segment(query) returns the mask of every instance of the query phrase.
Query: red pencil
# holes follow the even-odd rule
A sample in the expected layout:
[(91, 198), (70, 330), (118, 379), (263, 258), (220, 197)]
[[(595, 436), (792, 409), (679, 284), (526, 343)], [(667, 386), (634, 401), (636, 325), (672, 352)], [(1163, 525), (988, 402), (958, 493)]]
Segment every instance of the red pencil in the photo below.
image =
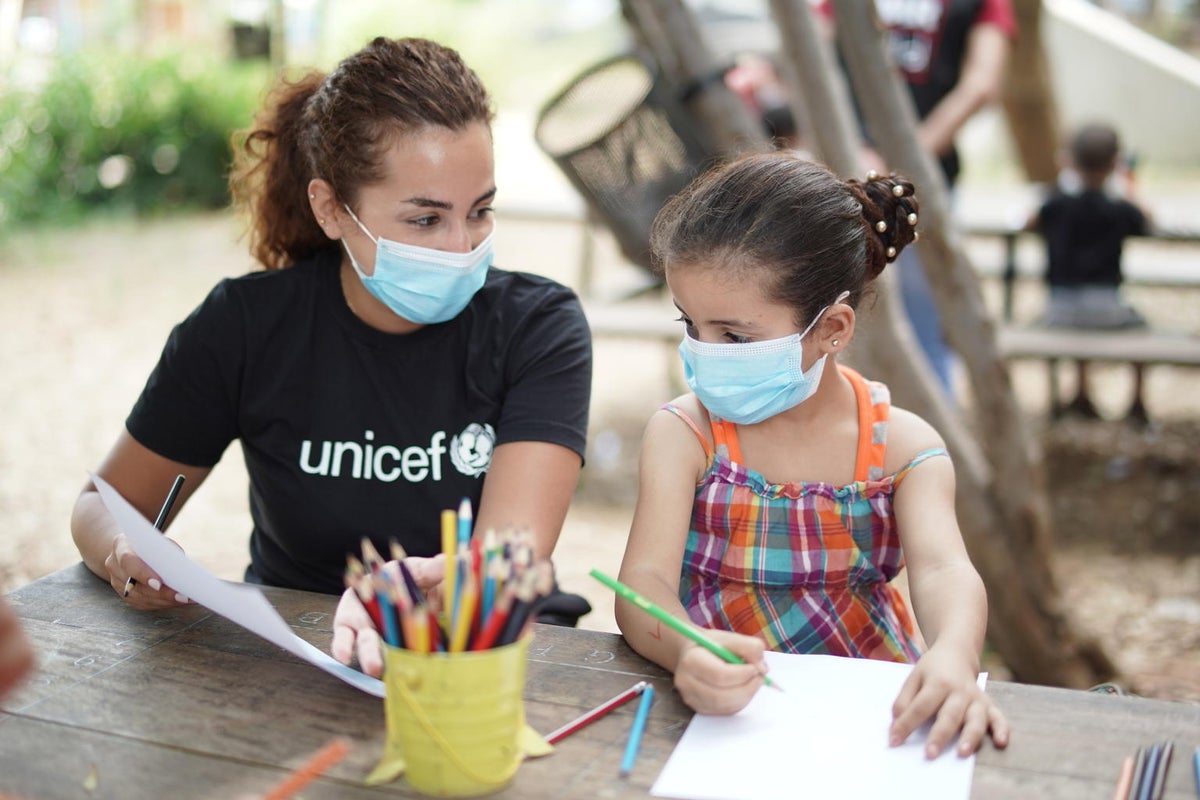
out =
[(471, 650), (482, 650), (489, 649), (498, 638), (504, 628), (514, 603), (517, 588), (510, 582), (505, 588), (490, 615), (489, 619), (483, 625), (479, 635), (471, 646)]
[(548, 743), (554, 744), (609, 713), (616, 708), (628, 702), (642, 693), (648, 684), (643, 680), (628, 689), (549, 734), (544, 738)]

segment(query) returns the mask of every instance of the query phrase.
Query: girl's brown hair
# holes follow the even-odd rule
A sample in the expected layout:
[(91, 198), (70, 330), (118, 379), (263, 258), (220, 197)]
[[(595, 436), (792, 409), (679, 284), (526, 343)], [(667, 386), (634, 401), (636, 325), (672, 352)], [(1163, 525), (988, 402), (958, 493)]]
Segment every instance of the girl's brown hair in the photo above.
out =
[(855, 308), (868, 284), (916, 237), (917, 202), (912, 183), (900, 176), (871, 176), (865, 181), (843, 181), (821, 165), (784, 152), (754, 153), (709, 171), (667, 202), (657, 216), (651, 230), (651, 252), (661, 270), (703, 263), (722, 270), (765, 269), (773, 276), (765, 291), (770, 299), (794, 307), (799, 325), (803, 325), (844, 291), (850, 292), (846, 302)]

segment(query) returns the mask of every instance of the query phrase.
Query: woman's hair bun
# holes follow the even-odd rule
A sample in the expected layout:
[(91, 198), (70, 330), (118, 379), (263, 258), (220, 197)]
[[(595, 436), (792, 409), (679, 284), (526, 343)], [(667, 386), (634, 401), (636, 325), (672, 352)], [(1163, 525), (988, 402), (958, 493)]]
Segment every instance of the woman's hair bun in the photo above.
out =
[(905, 247), (918, 239), (917, 227), (919, 206), (912, 181), (895, 173), (883, 177), (873, 171), (867, 174), (865, 182), (852, 179), (846, 182), (852, 193), (861, 204), (864, 223), (867, 227), (867, 279), (874, 279), (894, 260)]

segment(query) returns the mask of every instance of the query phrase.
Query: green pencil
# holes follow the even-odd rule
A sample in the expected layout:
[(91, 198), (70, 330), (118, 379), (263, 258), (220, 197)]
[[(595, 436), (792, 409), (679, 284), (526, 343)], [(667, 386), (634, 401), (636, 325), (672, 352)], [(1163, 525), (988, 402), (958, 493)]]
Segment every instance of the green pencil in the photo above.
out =
[[(746, 663), (744, 659), (732, 651), (709, 638), (698, 628), (672, 615), (650, 601), (628, 586), (608, 576), (596, 569), (592, 569), (588, 574), (613, 590), (619, 596), (646, 611), (672, 629), (730, 663), (739, 664)], [(767, 676), (762, 676), (766, 685), (781, 691), (783, 689)]]

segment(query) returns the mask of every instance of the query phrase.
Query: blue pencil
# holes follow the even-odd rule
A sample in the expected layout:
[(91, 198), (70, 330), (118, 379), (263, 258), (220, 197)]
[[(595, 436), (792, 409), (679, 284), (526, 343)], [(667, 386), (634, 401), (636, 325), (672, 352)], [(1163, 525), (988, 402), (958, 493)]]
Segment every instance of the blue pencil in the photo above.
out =
[(459, 551), (469, 548), (472, 533), (473, 517), (471, 505), (469, 498), (465, 497), (460, 501), (457, 514), (457, 540)]
[(1193, 765), (1197, 796), (1200, 797), (1200, 748), (1197, 748), (1194, 754), (1194, 760)]
[(1161, 749), (1159, 744), (1155, 743), (1149, 749), (1142, 774), (1136, 789), (1136, 800), (1152, 800), (1152, 793), (1154, 777), (1161, 755)]
[(627, 777), (631, 774), (643, 735), (650, 707), (653, 701), (654, 693), (653, 685), (648, 684), (643, 690), (620, 767), (620, 777)]

